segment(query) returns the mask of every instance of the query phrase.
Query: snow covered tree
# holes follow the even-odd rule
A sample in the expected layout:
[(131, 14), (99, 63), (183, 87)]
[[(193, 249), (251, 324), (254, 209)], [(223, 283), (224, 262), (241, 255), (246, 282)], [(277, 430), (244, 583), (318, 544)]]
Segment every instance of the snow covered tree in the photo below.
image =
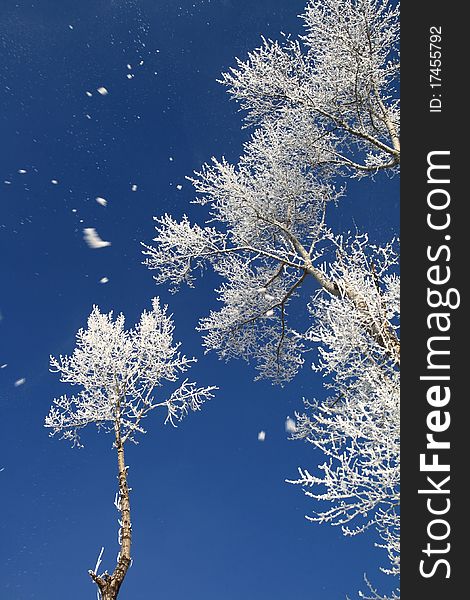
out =
[(400, 397), (398, 358), (387, 350), (375, 333), (382, 327), (396, 331), (399, 326), (399, 280), (393, 269), (398, 257), (392, 244), (380, 248), (370, 247), (366, 236), (338, 244), (338, 258), (330, 267), (331, 276), (360, 290), (369, 318), (356, 308), (347, 295), (334, 296), (318, 291), (309, 307), (315, 322), (305, 336), (319, 345), (319, 361), (313, 368), (326, 378), (325, 387), (333, 393), (324, 401), (305, 402), (308, 413), (298, 414), (293, 439), (304, 439), (322, 452), (326, 459), (312, 475), (307, 469), (299, 469), (300, 479), (290, 482), (303, 485), (307, 495), (321, 502), (328, 509), (319, 511), (309, 520), (341, 526), (345, 535), (355, 535), (375, 526), (382, 540), (379, 546), (387, 550), (390, 566), (383, 571), (396, 576), (399, 572)]
[(326, 165), (336, 172), (358, 176), (384, 169), (395, 169), (400, 159), (398, 79), (399, 6), (387, 0), (314, 0), (309, 2), (302, 17), (306, 30), (300, 40), (292, 40), (287, 36), (284, 44), (264, 39), (262, 47), (250, 53), (247, 61), (237, 60), (237, 67), (224, 74), (222, 80), (231, 94), (247, 112), (247, 123), (259, 126), (274, 124), (281, 129), (298, 130), (300, 142), (305, 127), (302, 147), (318, 150), (319, 156), (315, 166)]
[[(326, 388), (334, 393), (322, 401), (306, 401), (308, 413), (298, 415), (293, 439), (304, 439), (323, 453), (327, 459), (314, 476), (306, 469), (300, 469), (300, 478), (294, 482), (305, 487), (309, 496), (331, 506), (309, 520), (342, 526), (345, 535), (355, 535), (373, 527), (378, 530), (390, 561), (386, 573), (399, 574), (399, 365), (400, 361), (399, 324), (399, 278), (396, 273), (398, 258), (396, 241), (380, 247), (372, 246), (365, 235), (345, 240), (325, 230), (321, 233), (325, 253), (319, 257), (306, 251), (307, 261), (295, 274), (293, 257), (278, 262), (278, 266), (271, 266), (267, 258), (273, 259), (274, 251), (260, 245), (253, 251), (226, 252), (228, 245), (216, 253), (217, 246), (199, 253), (198, 260), (207, 254), (219, 272), (227, 277), (219, 293), (224, 306), (201, 321), (207, 349), (216, 349), (222, 358), (241, 357), (257, 360), (261, 375), (280, 382), (290, 379), (303, 362), (302, 353), (317, 346), (320, 358), (313, 370), (324, 375)], [(304, 332), (288, 327), (285, 306), (309, 275), (321, 285), (306, 308), (314, 322)], [(205, 230), (206, 242), (219, 239), (216, 232)], [(191, 252), (197, 251), (195, 238), (185, 237)], [(170, 260), (170, 247), (155, 249)], [(326, 254), (331, 257), (329, 261), (320, 260)], [(169, 217), (164, 217), (167, 223), (174, 224)], [(189, 232), (194, 231), (185, 220)], [(352, 529), (346, 525), (351, 522), (355, 524)]]
[[(385, 0), (320, 0), (309, 3), (303, 16), (307, 32), (298, 42), (287, 39), (284, 45), (267, 41), (221, 80), (247, 113), (247, 121), (256, 127), (237, 166), (215, 158), (191, 179), (199, 196), (196, 202), (209, 208), (209, 226), (191, 225), (186, 216), (180, 223), (167, 214), (157, 219), (156, 245), (146, 247), (147, 266), (154, 271), (157, 283), (170, 282), (175, 290), (183, 282), (193, 285), (194, 273), (210, 263), (225, 281), (218, 291), (223, 307), (201, 322), (206, 347), (217, 351), (224, 360), (236, 355), (255, 361), (261, 377), (268, 377), (280, 382), (291, 379), (303, 362), (304, 341), (287, 321), (288, 306), (306, 277), (312, 277), (331, 294), (337, 295), (341, 292), (318, 265), (329, 256), (325, 241), (332, 236), (325, 225), (325, 213), (329, 202), (338, 200), (344, 192), (344, 176), (370, 175), (380, 170), (396, 171), (399, 163), (397, 76), (398, 8)], [(392, 331), (386, 328), (375, 333), (398, 359), (398, 343)], [(363, 310), (360, 294), (350, 287), (343, 291)]]
[(174, 326), (166, 306), (162, 307), (158, 299), (153, 299), (152, 310), (143, 312), (137, 325), (131, 330), (124, 330), (124, 315), (119, 315), (114, 321), (112, 312), (103, 315), (95, 305), (88, 319), (88, 328), (77, 332), (77, 344), (71, 356), (51, 357), (51, 371), (59, 373), (61, 381), (82, 388), (77, 394), (55, 399), (44, 424), (51, 429), (51, 435), (59, 434), (61, 438), (71, 441), (73, 446), (80, 446), (79, 430), (93, 422), (99, 429), (113, 434), (118, 468), (118, 490), (115, 503), (121, 515), (119, 532), (120, 548), (116, 565), (112, 574), (98, 572), (101, 554), (94, 570), (88, 573), (97, 586), (101, 600), (115, 600), (131, 563), (131, 511), (128, 481), (128, 467), (125, 462), (124, 448), (127, 441), (137, 443), (136, 435), (146, 433), (143, 424), (151, 411), (160, 407), (167, 412), (166, 421), (174, 425), (190, 411), (198, 411), (204, 401), (212, 397), (213, 387), (200, 388), (186, 379), (165, 398), (159, 391), (165, 382), (175, 383), (195, 360), (180, 354), (179, 345), (173, 343)]
[[(225, 281), (217, 291), (223, 307), (201, 320), (200, 330), (204, 332), (205, 348), (217, 351), (222, 359), (241, 357), (255, 362), (261, 378), (269, 378), (279, 383), (292, 379), (303, 363), (303, 354), (307, 349), (304, 335), (289, 324), (288, 307), (308, 277), (312, 278), (330, 295), (347, 297), (366, 325), (369, 332), (397, 364), (400, 358), (399, 343), (395, 332), (385, 319), (378, 321), (375, 315), (371, 315), (361, 287), (352, 282), (330, 276), (324, 262), (334, 254), (335, 237), (324, 223), (327, 202), (340, 196), (332, 186), (322, 182), (312, 173), (304, 173), (289, 155), (289, 148), (264, 144), (256, 137), (246, 147), (246, 152), (237, 167), (221, 162), (204, 168), (198, 179), (193, 179), (196, 189), (204, 194), (197, 202), (210, 205), (210, 224), (219, 223), (220, 227), (191, 225), (186, 216), (180, 223), (167, 214), (157, 219), (155, 246), (145, 246), (146, 265), (155, 272), (156, 283), (170, 282), (175, 290), (183, 282), (193, 285), (194, 273), (209, 263)], [(253, 159), (254, 145), (258, 151)]]
[[(347, 179), (398, 173), (400, 157), (398, 84), (398, 5), (386, 0), (312, 0), (302, 16), (307, 31), (298, 41), (286, 36), (283, 43), (267, 40), (220, 80), (246, 113), (247, 126), (255, 127), (237, 164), (214, 158), (190, 179), (198, 192), (195, 202), (208, 210), (205, 225), (192, 224), (186, 216), (179, 221), (166, 214), (156, 218), (155, 244), (145, 245), (145, 262), (158, 284), (168, 283), (174, 291), (183, 284), (193, 286), (197, 275), (210, 265), (223, 281), (216, 291), (221, 307), (200, 320), (205, 349), (216, 351), (223, 360), (239, 357), (255, 364), (259, 376), (281, 384), (293, 379), (305, 361), (305, 353), (317, 348), (320, 358), (313, 368), (324, 375), (326, 388), (334, 392), (328, 399), (308, 401), (306, 414), (298, 414), (294, 438), (307, 440), (327, 458), (314, 474), (303, 468), (297, 481), (311, 497), (328, 506), (310, 519), (342, 526), (348, 536), (376, 527), (391, 564), (384, 571), (397, 575), (399, 560), (399, 369), (400, 361), (397, 244), (393, 242), (376, 248), (359, 232), (347, 239), (328, 227), (330, 204), (337, 204), (345, 193)], [(314, 281), (318, 290), (308, 302), (304, 288), (309, 279)]]

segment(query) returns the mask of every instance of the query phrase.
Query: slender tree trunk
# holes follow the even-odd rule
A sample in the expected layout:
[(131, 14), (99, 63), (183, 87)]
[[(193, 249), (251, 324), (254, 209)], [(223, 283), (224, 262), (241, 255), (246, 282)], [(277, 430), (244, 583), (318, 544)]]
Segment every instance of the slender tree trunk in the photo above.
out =
[(131, 527), (129, 490), (127, 480), (127, 468), (125, 464), (124, 446), (121, 439), (119, 427), (115, 425), (118, 468), (119, 492), (119, 503), (121, 515), (121, 523), (120, 550), (116, 566), (111, 576), (106, 572), (100, 576), (92, 571), (89, 571), (90, 576), (99, 588), (102, 600), (116, 600), (121, 586), (131, 563)]

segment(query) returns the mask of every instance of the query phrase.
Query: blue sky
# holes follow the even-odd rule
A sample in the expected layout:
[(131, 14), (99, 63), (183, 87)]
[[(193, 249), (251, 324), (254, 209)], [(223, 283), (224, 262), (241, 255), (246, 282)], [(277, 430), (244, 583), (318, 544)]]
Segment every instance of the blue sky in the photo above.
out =
[[(386, 559), (367, 536), (345, 539), (337, 528), (309, 524), (303, 517), (313, 507), (298, 488), (285, 484), (283, 479), (295, 476), (297, 467), (313, 465), (320, 460), (306, 444), (286, 440), (285, 417), (302, 408), (301, 398), (321, 394), (321, 384), (306, 367), (296, 381), (280, 390), (265, 382), (253, 383), (254, 370), (241, 363), (222, 364), (213, 356), (202, 356), (196, 322), (215, 305), (212, 275), (206, 275), (196, 288), (172, 296), (163, 288), (157, 289), (142, 262), (140, 242), (152, 240), (152, 216), (166, 212), (202, 220), (203, 208), (189, 205), (194, 193), (185, 178), (213, 155), (236, 161), (248, 133), (241, 130), (240, 113), (215, 79), (260, 42), (260, 35), (278, 37), (280, 31), (298, 33), (304, 0), (216, 0), (208, 1), (110, 0), (18, 2), (3, 0), (0, 9), (0, 104), (0, 366), (0, 427), (0, 509), (5, 518), (0, 525), (0, 596), (6, 600), (54, 599), (96, 597), (86, 571), (94, 566), (101, 546), (105, 546), (103, 567), (112, 570), (117, 551), (117, 514), (113, 505), (116, 483), (111, 438), (91, 429), (84, 434), (85, 449), (73, 450), (64, 442), (50, 438), (42, 423), (54, 396), (69, 391), (48, 370), (49, 354), (71, 353), (77, 328), (84, 326), (92, 306), (124, 313), (130, 327), (156, 294), (169, 304), (184, 352), (201, 358), (190, 374), (201, 385), (219, 385), (217, 397), (175, 429), (163, 425), (164, 414), (155, 414), (139, 446), (128, 448), (134, 536), (134, 560), (119, 598), (181, 600), (264, 600), (293, 598), (337, 600), (362, 588), (363, 573), (387, 589), (393, 584), (377, 571)], [(350, 192), (330, 218), (339, 231), (355, 224), (377, 242), (398, 233), (398, 181), (382, 178), (371, 184), (350, 184)], [(93, 250), (82, 241), (84, 227), (93, 227), (112, 246)], [(97, 204), (95, 197), (107, 198), (107, 207)], [(264, 443), (256, 439), (260, 430), (267, 432)], [(109, 94), (95, 92), (102, 85)]]

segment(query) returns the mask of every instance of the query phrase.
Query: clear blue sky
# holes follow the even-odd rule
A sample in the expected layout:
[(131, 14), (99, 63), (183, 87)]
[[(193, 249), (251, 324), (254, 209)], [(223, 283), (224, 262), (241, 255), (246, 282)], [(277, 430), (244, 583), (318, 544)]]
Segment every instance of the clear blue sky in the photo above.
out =
[[(337, 528), (309, 524), (303, 517), (313, 507), (298, 488), (283, 483), (301, 466), (313, 466), (319, 459), (306, 444), (286, 440), (285, 417), (302, 408), (301, 398), (321, 394), (321, 386), (307, 367), (295, 382), (282, 389), (253, 381), (254, 371), (242, 363), (221, 364), (214, 356), (202, 357), (196, 321), (215, 305), (212, 276), (206, 276), (194, 291), (186, 290), (175, 296), (156, 288), (142, 261), (140, 242), (152, 240), (152, 215), (168, 212), (201, 220), (203, 209), (188, 205), (194, 194), (185, 177), (213, 155), (236, 161), (248, 132), (240, 130), (240, 114), (215, 78), (260, 43), (260, 35), (276, 38), (280, 31), (298, 33), (304, 0), (85, 0), (1, 1), (0, 11), (0, 207), (0, 366), (0, 421), (0, 599), (5, 600), (82, 600), (96, 595), (86, 570), (93, 568), (101, 546), (105, 546), (103, 567), (112, 570), (117, 552), (117, 514), (113, 505), (116, 483), (111, 438), (91, 429), (84, 435), (85, 449), (73, 450), (64, 442), (50, 438), (42, 423), (54, 396), (68, 391), (48, 369), (48, 356), (72, 352), (76, 330), (84, 324), (93, 304), (125, 314), (130, 327), (157, 293), (169, 304), (184, 351), (201, 358), (190, 374), (200, 385), (219, 385), (217, 397), (175, 429), (162, 424), (164, 414), (155, 414), (139, 446), (128, 449), (134, 536), (134, 560), (119, 598), (123, 600), (271, 600), (284, 599), (340, 600), (362, 588), (363, 572), (386, 589), (394, 584), (377, 571), (386, 559), (367, 536), (345, 539)], [(338, 229), (350, 227), (352, 220), (376, 241), (398, 233), (398, 182), (380, 179), (374, 184), (350, 185), (351, 192), (331, 217)], [(83, 242), (83, 227), (94, 227), (112, 246), (94, 251)], [(97, 196), (109, 200), (105, 208), (94, 201)], [(105, 97), (95, 91), (102, 85), (110, 91)], [(257, 440), (259, 430), (267, 432), (264, 443)]]

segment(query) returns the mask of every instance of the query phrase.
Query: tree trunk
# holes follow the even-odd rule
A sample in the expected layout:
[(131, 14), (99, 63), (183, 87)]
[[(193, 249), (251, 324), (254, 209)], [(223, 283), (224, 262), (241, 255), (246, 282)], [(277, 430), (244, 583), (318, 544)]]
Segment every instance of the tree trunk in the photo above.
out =
[(119, 497), (119, 503), (121, 515), (121, 523), (120, 550), (118, 560), (115, 568), (111, 576), (106, 572), (100, 576), (92, 571), (89, 571), (89, 575), (98, 587), (101, 595), (101, 600), (116, 600), (121, 586), (131, 563), (131, 530), (129, 490), (127, 482), (127, 469), (125, 463), (124, 448), (118, 427), (116, 427), (116, 443), (118, 463)]

